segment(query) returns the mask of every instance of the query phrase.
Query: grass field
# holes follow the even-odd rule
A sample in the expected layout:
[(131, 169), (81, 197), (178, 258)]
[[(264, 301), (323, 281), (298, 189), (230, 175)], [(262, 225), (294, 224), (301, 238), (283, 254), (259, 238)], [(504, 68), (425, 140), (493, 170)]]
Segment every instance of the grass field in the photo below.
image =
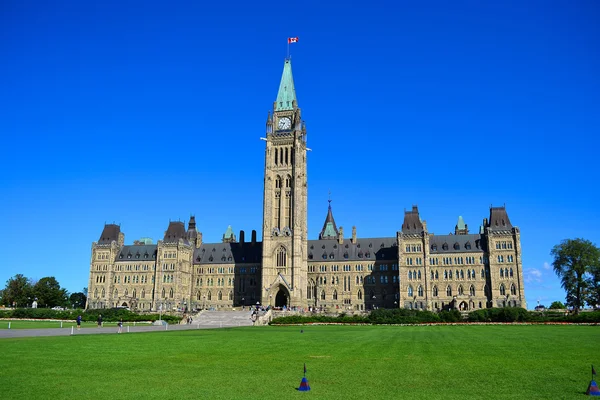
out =
[[(10, 329), (40, 329), (61, 328), (61, 322), (57, 321), (39, 320), (40, 321), (28, 320), (0, 320), (0, 329), (8, 329), (9, 323), (10, 321)], [(97, 328), (97, 322), (82, 322), (81, 327), (84, 328)], [(77, 326), (75, 321), (63, 321), (62, 326), (64, 328), (76, 327)], [(112, 326), (116, 327), (118, 322), (103, 322), (104, 327)], [(145, 322), (139, 322), (135, 324), (137, 325), (147, 326), (151, 323)], [(134, 322), (125, 322), (123, 326), (129, 325), (134, 326)]]
[[(125, 398), (166, 399), (286, 399), (290, 398), (347, 399), (584, 399), (592, 364), (600, 365), (600, 328), (591, 326), (464, 326), (334, 326), (268, 327), (180, 331), (134, 334), (89, 335), (12, 339), (0, 339), (0, 397), (10, 399), (50, 398), (55, 399)], [(305, 362), (312, 391), (308, 393), (297, 392)]]

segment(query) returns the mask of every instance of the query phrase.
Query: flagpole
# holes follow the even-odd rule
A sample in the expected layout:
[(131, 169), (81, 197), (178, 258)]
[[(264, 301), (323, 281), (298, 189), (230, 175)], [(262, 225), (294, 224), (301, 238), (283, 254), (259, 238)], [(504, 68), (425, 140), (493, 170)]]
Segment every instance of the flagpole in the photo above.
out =
[(286, 59), (289, 59), (289, 53), (290, 41), (288, 38), (287, 43), (287, 54)]

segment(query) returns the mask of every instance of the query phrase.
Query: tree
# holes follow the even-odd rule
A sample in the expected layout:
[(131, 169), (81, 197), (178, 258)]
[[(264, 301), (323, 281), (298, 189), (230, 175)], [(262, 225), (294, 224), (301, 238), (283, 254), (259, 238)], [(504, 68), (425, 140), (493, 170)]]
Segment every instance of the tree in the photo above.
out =
[(565, 239), (560, 244), (553, 247), (550, 254), (555, 258), (552, 264), (555, 272), (561, 280), (561, 286), (566, 290), (566, 304), (573, 307), (575, 313), (578, 313), (580, 308), (583, 307), (588, 299), (588, 290), (593, 282), (592, 271), (600, 265), (600, 249), (595, 246), (592, 242), (582, 239)]
[(552, 302), (549, 308), (552, 309), (563, 309), (567, 308), (565, 306), (562, 302), (558, 301), (553, 301), (555, 302)]
[(85, 294), (81, 292), (78, 292), (71, 294), (69, 298), (70, 305), (74, 305), (75, 308), (85, 308), (85, 306), (87, 298)]
[(600, 265), (596, 265), (591, 267), (590, 275), (589, 290), (589, 295), (588, 302), (592, 307), (596, 308), (600, 308)]
[(2, 298), (2, 304), (9, 306), (26, 307), (32, 300), (32, 288), (29, 280), (21, 274), (18, 274), (11, 278), (7, 281)]
[(67, 293), (66, 289), (61, 288), (57, 280), (53, 277), (44, 277), (37, 282), (33, 288), (34, 295), (38, 298), (38, 304), (42, 306), (65, 306), (68, 304), (67, 299)]

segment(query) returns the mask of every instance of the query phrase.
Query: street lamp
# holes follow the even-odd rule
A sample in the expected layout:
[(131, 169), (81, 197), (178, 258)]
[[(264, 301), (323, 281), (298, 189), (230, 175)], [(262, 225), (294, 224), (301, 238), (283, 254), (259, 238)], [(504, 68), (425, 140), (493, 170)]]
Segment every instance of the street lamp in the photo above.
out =
[(203, 295), (203, 311), (205, 308), (206, 295)]
[(269, 297), (269, 306), (272, 307), (272, 294), (270, 294)]
[(376, 309), (376, 305), (375, 304), (376, 300), (376, 296), (374, 294), (372, 297), (373, 302), (372, 309)]
[(245, 307), (245, 299), (246, 298), (242, 297), (242, 304), (243, 310)]

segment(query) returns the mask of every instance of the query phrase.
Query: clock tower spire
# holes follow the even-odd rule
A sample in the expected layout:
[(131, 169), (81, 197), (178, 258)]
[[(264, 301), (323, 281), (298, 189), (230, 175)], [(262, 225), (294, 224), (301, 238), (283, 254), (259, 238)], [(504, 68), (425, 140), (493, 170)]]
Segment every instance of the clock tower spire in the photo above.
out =
[(273, 112), (268, 117), (267, 124), (264, 181), (262, 280), (261, 295), (262, 304), (274, 306), (295, 306), (302, 307), (306, 305), (307, 265), (307, 203), (306, 130), (297, 102), (290, 58), (286, 59), (276, 100), (273, 105)]

